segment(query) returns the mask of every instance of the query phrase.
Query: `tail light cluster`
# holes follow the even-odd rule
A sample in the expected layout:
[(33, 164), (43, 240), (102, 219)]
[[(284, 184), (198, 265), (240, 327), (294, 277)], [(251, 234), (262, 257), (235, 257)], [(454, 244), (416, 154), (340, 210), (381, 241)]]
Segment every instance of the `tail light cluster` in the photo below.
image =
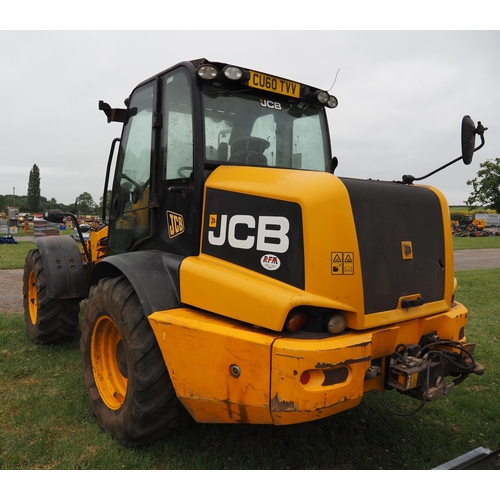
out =
[(321, 333), (338, 334), (343, 332), (347, 327), (347, 318), (341, 311), (319, 310), (312, 308), (302, 308), (293, 310), (289, 313), (285, 322), (284, 330), (290, 333), (300, 331), (304, 331)]

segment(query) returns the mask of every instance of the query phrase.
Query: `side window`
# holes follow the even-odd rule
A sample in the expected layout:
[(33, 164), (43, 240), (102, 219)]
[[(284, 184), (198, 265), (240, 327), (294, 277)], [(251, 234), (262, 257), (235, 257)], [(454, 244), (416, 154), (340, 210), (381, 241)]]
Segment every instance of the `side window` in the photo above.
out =
[[(322, 133), (323, 129), (320, 115), (309, 116), (303, 117), (294, 121), (293, 132), (293, 147), (292, 168), (301, 168), (309, 170), (324, 170), (327, 160), (325, 157), (324, 135)], [(307, 140), (301, 140), (301, 138), (307, 138)]]
[(111, 207), (111, 213), (116, 231), (114, 232), (112, 245), (115, 252), (126, 251), (134, 241), (149, 232), (149, 195), (152, 137), (153, 95), (153, 85), (147, 85), (137, 90), (132, 94), (126, 122), (124, 126), (118, 157), (116, 177), (113, 187), (113, 199)]
[(188, 79), (183, 70), (179, 69), (166, 77), (165, 82), (164, 96), (163, 145), (164, 153), (163, 160), (164, 164), (163, 175), (163, 180), (185, 179), (190, 177), (193, 169), (193, 126), (190, 88)]

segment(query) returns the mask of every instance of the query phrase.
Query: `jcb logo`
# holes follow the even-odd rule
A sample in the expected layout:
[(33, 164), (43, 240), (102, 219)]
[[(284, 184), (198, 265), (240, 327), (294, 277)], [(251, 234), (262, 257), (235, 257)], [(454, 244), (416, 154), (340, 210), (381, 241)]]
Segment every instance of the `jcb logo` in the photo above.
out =
[[(222, 246), (227, 242), (231, 247), (239, 249), (251, 249), (255, 246), (256, 250), (265, 252), (284, 253), (289, 249), (289, 238), (287, 235), (290, 228), (290, 224), (287, 218), (280, 216), (260, 216), (256, 218), (250, 215), (234, 215), (228, 219), (228, 215), (221, 215), (218, 236), (214, 230), (208, 230), (208, 241), (211, 245), (218, 246)], [(219, 217), (215, 214), (211, 214), (209, 218), (209, 228), (216, 228)]]
[(173, 238), (183, 233), (184, 231), (184, 224), (183, 215), (178, 214), (167, 210), (166, 214), (168, 229), (169, 238)]
[(272, 109), (280, 110), (282, 109), (281, 104), (281, 103), (269, 100), (260, 99), (260, 104), (263, 108), (264, 107)]

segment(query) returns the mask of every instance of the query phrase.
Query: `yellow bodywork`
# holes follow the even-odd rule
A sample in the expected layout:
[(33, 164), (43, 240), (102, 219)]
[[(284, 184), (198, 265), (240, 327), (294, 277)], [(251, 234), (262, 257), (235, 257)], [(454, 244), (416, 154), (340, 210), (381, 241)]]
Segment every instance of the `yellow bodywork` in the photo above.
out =
[(477, 228), (481, 230), (485, 228), (486, 226), (486, 220), (480, 219), (474, 219), (472, 222)]
[[(183, 308), (153, 313), (148, 319), (153, 329), (178, 397), (197, 422), (214, 423), (246, 423), (283, 425), (309, 421), (326, 417), (353, 407), (360, 403), (364, 393), (370, 390), (381, 390), (380, 377), (365, 379), (365, 373), (373, 361), (390, 355), (400, 343), (417, 343), (422, 335), (437, 331), (441, 339), (458, 341), (461, 329), (467, 324), (467, 311), (463, 305), (455, 302), (450, 310), (445, 313), (383, 327), (356, 332), (352, 331), (322, 339), (302, 339), (288, 338), (281, 334), (198, 310)], [(309, 371), (310, 378), (307, 383), (301, 383), (301, 374)]]
[[(309, 172), (296, 170), (220, 167), (211, 174), (206, 183), (207, 187), (282, 200), (285, 192), (287, 201), (296, 202), (301, 206), (303, 223), (305, 266), (305, 290), (299, 289), (260, 274), (202, 253), (185, 259), (181, 267), (180, 282), (181, 300), (185, 304), (272, 330), (281, 331), (289, 311), (297, 306), (311, 306), (342, 310), (347, 318), (349, 327), (358, 330), (377, 327), (442, 312), (449, 309), (454, 288), (452, 238), (450, 230), (444, 230), (445, 243), (444, 300), (426, 303), (417, 309), (406, 309), (399, 307), (391, 311), (369, 314), (364, 313), (362, 274), (356, 230), (348, 193), (340, 179), (328, 173)], [(339, 274), (332, 273), (332, 261), (336, 255), (351, 256), (350, 272)], [(435, 192), (441, 204), (443, 216), (443, 229), (449, 226), (448, 204), (442, 194), (433, 188), (424, 187)], [(414, 300), (413, 296), (403, 296), (399, 300), (407, 299)]]
[(108, 233), (108, 226), (104, 226), (102, 229), (95, 231), (96, 230), (91, 230), (89, 239), (86, 243), (90, 252), (91, 256), (91, 262), (97, 263), (105, 257), (107, 253), (107, 249), (106, 240)]
[[(467, 309), (459, 303), (451, 303), (456, 283), (453, 274), (453, 258), (450, 232), (445, 230), (444, 299), (414, 308), (403, 308), (403, 299), (416, 300), (417, 296), (401, 297), (396, 309), (372, 314), (364, 313), (362, 272), (355, 226), (348, 191), (340, 179), (327, 173), (244, 167), (219, 167), (207, 178), (206, 187), (275, 199), (282, 199), (299, 204), (302, 212), (305, 286), (301, 289), (243, 267), (203, 253), (185, 258), (180, 267), (180, 298), (186, 307), (153, 313), (149, 318), (178, 397), (196, 421), (210, 423), (253, 423), (283, 425), (315, 420), (346, 410), (359, 404), (365, 392), (382, 389), (381, 376), (365, 377), (374, 360), (381, 371), (385, 369), (385, 358), (391, 355), (399, 344), (418, 344), (422, 336), (436, 331), (441, 340), (459, 340), (467, 321)], [(296, 338), (283, 332), (287, 316), (293, 308), (310, 306), (340, 311), (347, 318), (348, 328), (340, 334), (320, 337)], [(448, 228), (449, 218), (446, 199), (434, 189), (443, 212), (443, 228)], [(402, 260), (414, 251), (410, 242), (402, 241)], [(343, 268), (332, 265), (337, 255), (342, 257)]]

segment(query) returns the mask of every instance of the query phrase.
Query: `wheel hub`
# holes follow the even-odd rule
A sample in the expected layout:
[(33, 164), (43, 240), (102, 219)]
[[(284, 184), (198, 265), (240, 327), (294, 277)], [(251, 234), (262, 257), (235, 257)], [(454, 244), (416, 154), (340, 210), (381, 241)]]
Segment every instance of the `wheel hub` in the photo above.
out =
[(125, 351), (122, 339), (118, 329), (112, 319), (107, 316), (102, 316), (97, 321), (94, 326), (92, 337), (91, 354), (91, 359), (96, 385), (103, 401), (111, 410), (118, 410), (122, 405), (125, 399), (128, 384), (127, 375), (127, 365)]

